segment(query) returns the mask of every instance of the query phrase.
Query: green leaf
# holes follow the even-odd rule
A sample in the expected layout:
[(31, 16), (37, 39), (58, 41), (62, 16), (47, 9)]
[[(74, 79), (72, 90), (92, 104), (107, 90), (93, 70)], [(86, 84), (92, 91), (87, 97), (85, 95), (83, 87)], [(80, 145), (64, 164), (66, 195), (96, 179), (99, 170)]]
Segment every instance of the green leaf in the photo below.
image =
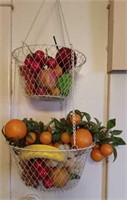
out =
[(52, 141), (53, 143), (61, 141), (60, 140), (60, 133), (58, 132), (54, 132), (52, 135)]
[(51, 119), (51, 120), (46, 126), (45, 124), (45, 128), (48, 128), (54, 121), (53, 120), (55, 119)]
[(122, 130), (114, 130), (109, 132), (113, 135), (120, 135), (122, 132)]
[(38, 134), (39, 134), (44, 130), (44, 126), (43, 122), (39, 121), (41, 122), (34, 121), (31, 117), (29, 120), (26, 118), (24, 118), (23, 121), (26, 125), (27, 129), (27, 132), (34, 132)]
[(44, 123), (40, 121), (38, 124), (38, 133), (39, 133), (43, 132), (44, 128)]
[(100, 131), (105, 129), (105, 126), (100, 126), (99, 128), (99, 132)]
[(70, 177), (71, 180), (77, 179), (80, 179), (80, 176), (76, 174), (72, 174), (71, 172)]
[(85, 112), (82, 112), (83, 116), (85, 116), (88, 122), (90, 122), (91, 118), (89, 114)]
[(114, 158), (113, 163), (116, 159), (117, 157), (117, 151), (115, 147), (113, 147), (113, 152)]
[(107, 123), (107, 128), (108, 130), (112, 128), (116, 125), (116, 119), (110, 119)]
[(77, 109), (76, 108), (75, 113), (81, 116), (82, 118), (82, 113)]
[(62, 125), (66, 125), (66, 119), (65, 118), (61, 118), (60, 121)]
[(66, 132), (70, 135), (68, 136), (71, 136), (73, 132), (73, 128), (71, 126), (67, 126), (66, 128)]
[(116, 146), (121, 145), (126, 145), (125, 141), (121, 138), (119, 137), (115, 137), (114, 136), (112, 145)]
[(97, 124), (101, 124), (101, 122), (96, 118), (94, 118)]
[(85, 121), (81, 121), (79, 125), (78, 126), (86, 128), (89, 123)]
[(55, 118), (53, 119), (56, 129), (61, 129), (62, 128), (62, 124)]
[(112, 138), (102, 138), (104, 139), (100, 139), (101, 144), (107, 144), (108, 142), (108, 144), (112, 142)]
[(90, 130), (92, 133), (96, 133), (99, 132), (99, 127), (101, 127), (97, 124), (98, 125), (94, 125)]

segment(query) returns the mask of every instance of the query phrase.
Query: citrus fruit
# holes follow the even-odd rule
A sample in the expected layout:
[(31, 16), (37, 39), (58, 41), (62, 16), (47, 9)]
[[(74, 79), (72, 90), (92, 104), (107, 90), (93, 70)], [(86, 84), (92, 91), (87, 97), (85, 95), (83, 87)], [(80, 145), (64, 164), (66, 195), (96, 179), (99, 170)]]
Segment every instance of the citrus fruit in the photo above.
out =
[[(81, 116), (79, 114), (75, 113), (75, 122), (77, 126), (81, 121)], [(69, 119), (72, 125), (73, 123), (73, 115), (71, 115), (70, 114)]]
[(100, 148), (100, 151), (103, 156), (107, 156), (111, 155), (113, 151), (113, 147), (109, 144), (102, 144)]
[(31, 144), (35, 143), (35, 142), (37, 138), (37, 137), (36, 133), (32, 132), (29, 132), (26, 137), (26, 144), (29, 144), (27, 145)]
[(58, 65), (57, 65), (54, 70), (55, 70), (55, 72), (57, 76), (58, 77), (62, 76), (63, 72), (62, 68)]
[(71, 141), (71, 137), (67, 132), (63, 132), (61, 135), (61, 141), (66, 144), (70, 143)]
[(40, 136), (40, 142), (43, 144), (47, 144), (47, 145), (51, 144), (52, 140), (52, 135), (49, 131), (45, 131), (41, 133)]
[(27, 132), (27, 128), (25, 124), (22, 120), (16, 119), (11, 119), (10, 122), (9, 120), (5, 126), (4, 133), (7, 138), (10, 138), (14, 140), (19, 139), (20, 139), (24, 138)]
[[(79, 148), (84, 148), (88, 147), (92, 144), (93, 140), (93, 139), (92, 135), (89, 130), (83, 128), (79, 128), (81, 129), (76, 130), (75, 141), (75, 145)], [(71, 144), (74, 145), (74, 133), (71, 138)]]
[(56, 87), (52, 90), (52, 95), (54, 96), (58, 96), (60, 93), (60, 89)]
[(93, 149), (91, 152), (90, 156), (92, 160), (98, 162), (102, 161), (103, 157), (103, 156), (100, 151), (99, 149)]

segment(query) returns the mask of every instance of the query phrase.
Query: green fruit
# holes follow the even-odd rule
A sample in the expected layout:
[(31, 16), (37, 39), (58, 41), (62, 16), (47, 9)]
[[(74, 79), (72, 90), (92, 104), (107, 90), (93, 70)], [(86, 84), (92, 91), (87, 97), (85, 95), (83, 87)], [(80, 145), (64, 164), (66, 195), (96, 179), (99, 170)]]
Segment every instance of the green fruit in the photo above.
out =
[(59, 79), (57, 83), (57, 86), (60, 90), (62, 95), (67, 96), (69, 94), (70, 88), (72, 84), (72, 76), (69, 74), (63, 74)]

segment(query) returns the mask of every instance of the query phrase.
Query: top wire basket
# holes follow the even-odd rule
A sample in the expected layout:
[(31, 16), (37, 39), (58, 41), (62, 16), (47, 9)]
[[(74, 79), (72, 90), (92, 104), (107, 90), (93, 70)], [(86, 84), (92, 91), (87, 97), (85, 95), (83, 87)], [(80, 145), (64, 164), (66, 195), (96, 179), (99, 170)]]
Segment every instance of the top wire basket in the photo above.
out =
[(54, 45), (40, 44), (41, 45), (38, 44), (34, 45), (22, 45), (24, 46), (18, 48), (13, 51), (12, 55), (15, 60), (15, 65), (18, 69), (20, 80), (21, 85), (23, 89), (24, 95), (33, 99), (38, 100), (62, 100), (66, 98), (69, 94), (73, 85), (74, 75), (81, 67), (86, 61), (86, 58), (84, 54), (77, 50), (72, 50), (71, 48)]

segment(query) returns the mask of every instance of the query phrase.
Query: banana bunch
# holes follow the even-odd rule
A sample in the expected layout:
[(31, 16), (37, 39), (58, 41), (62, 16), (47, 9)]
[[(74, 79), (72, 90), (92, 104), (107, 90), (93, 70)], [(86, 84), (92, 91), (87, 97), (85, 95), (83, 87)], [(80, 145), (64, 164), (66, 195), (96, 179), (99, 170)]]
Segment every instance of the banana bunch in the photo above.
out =
[(61, 152), (59, 151), (61, 150), (56, 147), (48, 145), (38, 144), (32, 144), (34, 145), (29, 145), (23, 148), (25, 149), (22, 151), (20, 157), (21, 155), (21, 159), (28, 160), (34, 158), (45, 158), (50, 159), (61, 162), (65, 162), (66, 160), (66, 154), (63, 153), (65, 152)]

